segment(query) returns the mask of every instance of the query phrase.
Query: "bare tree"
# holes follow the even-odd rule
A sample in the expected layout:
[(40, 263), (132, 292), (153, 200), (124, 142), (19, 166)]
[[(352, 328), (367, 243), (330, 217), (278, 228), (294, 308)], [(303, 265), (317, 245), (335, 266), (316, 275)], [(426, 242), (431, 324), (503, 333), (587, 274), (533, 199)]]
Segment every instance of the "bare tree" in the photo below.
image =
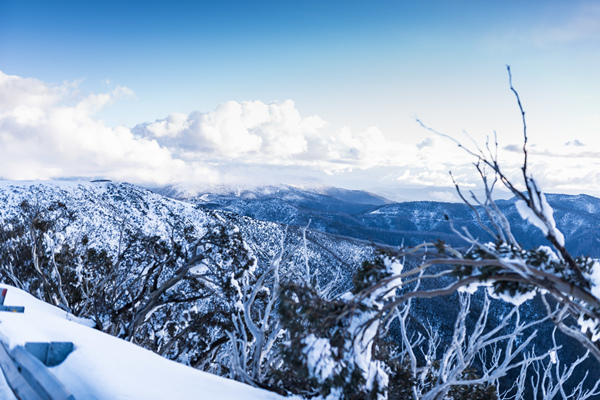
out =
[[(600, 272), (600, 263), (585, 257), (575, 257), (566, 249), (564, 235), (557, 229), (552, 209), (528, 168), (527, 125), (520, 97), (512, 84), (512, 74), (508, 67), (509, 85), (516, 98), (523, 125), (523, 146), (522, 183), (513, 183), (499, 165), (497, 139), (492, 146), (469, 148), (450, 137), (457, 145), (475, 158), (474, 166), (482, 181), (484, 189), (483, 199), (471, 192), (468, 199), (455, 181), (458, 194), (474, 213), (479, 224), (490, 236), (491, 240), (484, 242), (464, 228), (456, 226), (449, 220), (452, 231), (466, 243), (465, 247), (453, 247), (443, 242), (426, 243), (411, 248), (387, 249), (391, 257), (398, 259), (412, 258), (418, 260), (416, 267), (379, 279), (356, 295), (355, 304), (376, 296), (394, 296), (361, 325), (366, 332), (377, 319), (396, 317), (402, 327), (403, 358), (411, 369), (412, 377), (417, 383), (413, 388), (413, 398), (442, 399), (455, 387), (496, 383), (510, 371), (520, 370), (515, 386), (501, 393), (502, 398), (518, 399), (524, 397), (525, 384), (532, 383), (535, 393), (546, 398), (583, 399), (595, 395), (600, 384), (591, 382), (592, 387), (584, 388), (583, 383), (566, 382), (573, 376), (573, 372), (590, 354), (600, 362), (600, 288), (596, 286), (595, 278)], [(421, 336), (411, 336), (406, 326), (411, 299), (447, 296), (465, 288), (486, 286), (490, 294), (516, 306), (540, 294), (547, 311), (545, 318), (533, 321), (522, 321), (517, 306), (498, 328), (486, 328), (489, 302), (486, 296), (484, 309), (470, 335), (466, 330), (464, 310), (468, 309), (468, 298), (461, 295), (461, 316), (456, 320), (451, 343), (434, 367), (419, 366), (416, 348), (426, 342), (431, 351), (422, 355), (432, 360), (439, 349), (439, 340), (433, 332), (428, 339)], [(546, 320), (551, 320), (559, 331), (582, 344), (587, 351), (571, 364), (560, 369), (558, 360), (547, 362), (559, 349), (555, 341), (551, 350), (537, 355), (529, 347), (537, 332), (524, 333)], [(522, 247), (513, 234), (508, 220), (496, 203), (493, 192), (497, 184), (503, 185), (517, 198), (516, 207), (522, 218), (542, 232), (549, 245), (529, 249)], [(477, 377), (465, 379), (464, 373), (475, 361), (482, 367)], [(421, 124), (426, 128), (442, 136), (447, 136)], [(435, 375), (435, 383), (425, 377)]]
[[(493, 326), (489, 323), (490, 301), (486, 294), (482, 309), (473, 328), (467, 328), (467, 316), (470, 310), (471, 295), (467, 294), (459, 294), (460, 310), (455, 322), (451, 341), (440, 357), (439, 367), (434, 368), (432, 363), (427, 364), (420, 373), (421, 377), (431, 374), (437, 377), (432, 387), (415, 398), (425, 400), (443, 398), (454, 388), (480, 385), (491, 386), (510, 371), (550, 357), (548, 351), (538, 356), (531, 349), (531, 344), (539, 331), (533, 328), (544, 322), (547, 318), (538, 319), (531, 321), (523, 321), (517, 305), (505, 316), (500, 324)], [(469, 377), (467, 371), (480, 368), (479, 374)], [(435, 350), (436, 340), (429, 340), (430, 346)], [(421, 378), (419, 389), (426, 386)], [(549, 351), (556, 351), (556, 346)]]
[[(287, 245), (285, 240), (291, 237), (287, 228), (282, 232), (279, 245), (279, 250), (266, 266), (262, 267), (256, 279), (241, 279), (234, 284), (239, 288), (240, 298), (232, 315), (232, 329), (227, 332), (230, 342), (230, 361), (234, 372), (233, 377), (252, 385), (285, 393), (271, 384), (273, 380), (270, 375), (283, 361), (276, 344), (282, 342), (289, 334), (283, 327), (277, 311), (282, 289), (282, 280), (288, 284), (295, 281), (304, 285), (315, 283), (318, 293), (324, 297), (331, 289), (329, 284), (322, 288), (317, 284), (317, 271), (311, 271), (306, 236), (308, 226), (302, 229), (301, 241), (295, 245)], [(301, 265), (293, 261), (299, 254), (301, 261)]]
[(231, 342), (230, 355), (234, 373), (234, 377), (251, 384), (261, 386), (261, 382), (265, 381), (263, 366), (270, 361), (267, 357), (273, 357), (271, 350), (277, 338), (282, 332), (280, 323), (274, 312), (275, 305), (279, 297), (280, 287), (280, 266), (289, 261), (293, 251), (285, 255), (284, 236), (282, 238), (280, 252), (271, 262), (269, 266), (265, 269), (257, 280), (251, 282), (247, 279), (237, 283), (240, 295), (234, 314), (232, 315), (233, 327), (227, 334)]
[(74, 218), (63, 203), (57, 201), (44, 205), (37, 201), (33, 203), (25, 200), (19, 204), (18, 212), (10, 218), (4, 221), (0, 229), (0, 259), (0, 275), (19, 288), (28, 290), (45, 301), (69, 311), (76, 300), (69, 296), (67, 287), (70, 284), (63, 279), (63, 274), (68, 271), (56, 261), (57, 254), (66, 252), (63, 248), (65, 231)]
[[(482, 284), (491, 285), (494, 292), (508, 301), (515, 301), (538, 292), (562, 306), (560, 313), (548, 310), (548, 315), (562, 332), (581, 343), (600, 362), (600, 349), (598, 340), (600, 336), (600, 288), (596, 286), (594, 275), (600, 273), (600, 263), (588, 258), (573, 256), (566, 248), (563, 234), (557, 229), (552, 209), (534, 178), (530, 176), (528, 167), (527, 130), (525, 115), (519, 95), (512, 85), (512, 75), (508, 67), (510, 89), (515, 95), (521, 116), (523, 129), (523, 147), (522, 182), (513, 183), (501, 168), (497, 153), (497, 139), (492, 147), (487, 142), (484, 150), (478, 147), (471, 149), (451, 138), (457, 145), (475, 158), (474, 166), (482, 181), (485, 195), (482, 199), (471, 192), (468, 199), (455, 182), (459, 195), (474, 213), (481, 226), (493, 239), (486, 243), (475, 237), (465, 228), (457, 227), (450, 221), (453, 232), (468, 245), (463, 248), (454, 248), (442, 242), (429, 243), (396, 251), (397, 256), (417, 256), (426, 259), (417, 267), (382, 281), (370, 290), (393, 284), (394, 289), (418, 280), (438, 282), (440, 277), (454, 277), (453, 281), (446, 286), (407, 292), (387, 305), (384, 312), (394, 309), (411, 298), (429, 298), (451, 294), (462, 287)], [(517, 198), (516, 207), (521, 217), (541, 231), (550, 245), (529, 249), (523, 248), (515, 239), (508, 220), (495, 202), (493, 191), (499, 182)], [(432, 254), (426, 251), (432, 248), (438, 250)], [(426, 127), (439, 135), (448, 136)], [(578, 321), (575, 325), (568, 321)]]

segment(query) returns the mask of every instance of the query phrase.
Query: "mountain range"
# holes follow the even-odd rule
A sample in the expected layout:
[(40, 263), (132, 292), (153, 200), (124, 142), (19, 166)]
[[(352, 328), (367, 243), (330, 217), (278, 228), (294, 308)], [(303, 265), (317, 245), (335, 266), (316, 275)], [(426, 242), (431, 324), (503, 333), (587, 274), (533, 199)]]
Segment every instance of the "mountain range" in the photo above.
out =
[[(227, 211), (255, 219), (302, 227), (310, 225), (310, 229), (369, 242), (395, 246), (404, 245), (416, 245), (426, 241), (442, 240), (455, 245), (465, 244), (451, 231), (450, 220), (457, 229), (466, 229), (475, 237), (485, 241), (492, 239), (480, 226), (473, 210), (467, 204), (427, 201), (420, 201), (396, 203), (369, 192), (320, 186), (282, 186), (242, 187), (215, 186), (190, 189), (183, 186), (177, 187), (171, 186), (154, 190), (158, 193), (209, 209)], [(554, 210), (557, 226), (565, 236), (567, 248), (574, 254), (600, 257), (600, 199), (583, 194), (579, 195), (547, 194), (547, 200)], [(498, 206), (508, 219), (516, 239), (526, 248), (546, 244), (543, 235), (535, 228), (521, 218), (514, 205), (515, 199), (497, 200)]]

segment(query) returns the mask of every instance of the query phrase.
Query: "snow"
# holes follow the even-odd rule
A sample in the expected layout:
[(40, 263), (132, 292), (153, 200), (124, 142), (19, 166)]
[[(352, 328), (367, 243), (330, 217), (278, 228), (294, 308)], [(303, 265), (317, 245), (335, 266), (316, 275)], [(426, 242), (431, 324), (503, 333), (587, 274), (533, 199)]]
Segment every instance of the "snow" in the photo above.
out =
[(459, 292), (467, 293), (472, 295), (476, 293), (479, 288), (482, 287), (486, 288), (489, 296), (497, 300), (501, 300), (514, 305), (519, 306), (528, 301), (532, 299), (536, 296), (537, 292), (533, 291), (522, 293), (517, 293), (512, 295), (507, 292), (497, 292), (494, 288), (491, 282), (474, 282), (467, 285), (463, 286), (458, 289), (458, 293)]
[[(558, 256), (557, 255), (550, 247), (546, 246), (538, 246), (537, 250), (544, 253), (548, 256), (548, 262), (551, 263), (559, 263), (561, 262)], [(543, 267), (547, 267), (546, 263)]]
[(542, 193), (540, 194), (541, 204), (541, 210), (546, 220), (549, 223), (553, 233), (561, 246), (565, 245), (564, 235), (557, 229), (555, 220), (553, 216), (554, 211), (547, 201), (546, 196)]
[(489, 296), (493, 298), (502, 300), (508, 303), (510, 303), (516, 306), (519, 306), (535, 297), (537, 293), (535, 291), (531, 291), (523, 293), (517, 293), (513, 295), (506, 292), (496, 292), (493, 287), (488, 287), (488, 292)]
[(480, 286), (481, 287), (490, 287), (493, 285), (489, 282), (474, 282), (460, 287), (456, 290), (459, 292), (471, 294), (471, 295), (476, 293)]
[(585, 318), (582, 313), (578, 319), (578, 323), (581, 328), (581, 332), (585, 334), (589, 331), (591, 337), (591, 341), (594, 342), (598, 341), (600, 338), (600, 333), (598, 320), (591, 318)]
[(554, 211), (547, 201), (546, 196), (541, 192), (538, 199), (535, 195), (533, 199), (534, 203), (533, 207), (540, 210), (547, 224), (535, 214), (525, 201), (520, 200), (515, 203), (517, 210), (522, 218), (541, 230), (544, 235), (547, 236), (550, 228), (551, 232), (556, 238), (561, 247), (565, 245), (564, 235), (557, 229), (555, 220), (553, 216)]
[(384, 260), (384, 264), (386, 268), (386, 271), (392, 275), (392, 276), (396, 276), (401, 274), (403, 269), (403, 264), (398, 261), (398, 260), (390, 258), (391, 257), (386, 257)]
[[(366, 382), (366, 389), (371, 390), (374, 386), (376, 381), (379, 387), (387, 387), (389, 380), (388, 374), (382, 362), (372, 359), (372, 343), (378, 330), (380, 321), (378, 319), (372, 320), (376, 315), (376, 311), (367, 311), (362, 313), (358, 313), (353, 317), (348, 329), (352, 333), (353, 339), (353, 363), (363, 371), (363, 376)], [(387, 299), (394, 296), (396, 289), (401, 282), (399, 278), (389, 282), (376, 290), (366, 298), (361, 302), (369, 307), (381, 308), (380, 299)], [(400, 275), (403, 269), (403, 264), (394, 258), (385, 257), (384, 264), (386, 271), (392, 276), (396, 276)]]
[(530, 223), (535, 226), (542, 231), (544, 235), (548, 235), (548, 228), (545, 224), (531, 209), (524, 200), (518, 200), (515, 205), (519, 214), (522, 218)]
[(558, 360), (556, 350), (551, 350), (549, 353), (551, 363), (554, 364), (556, 364)]
[[(78, 319), (57, 308), (42, 302), (22, 290), (1, 284), (0, 288), (8, 288), (5, 304), (25, 306), (25, 314), (0, 312), (0, 333), (6, 337), (10, 348), (30, 342), (69, 341), (74, 343), (75, 349), (62, 364), (49, 369), (65, 385), (78, 400), (93, 399), (101, 400), (158, 399), (212, 399), (225, 400), (232, 399), (265, 400), (284, 398), (279, 395), (197, 370), (187, 366), (168, 360), (138, 346), (103, 333), (89, 327), (91, 321)], [(15, 398), (7, 389), (3, 376), (0, 379), (0, 398), (5, 399)]]
[[(596, 260), (592, 265), (589, 274), (585, 274), (590, 284), (590, 293), (598, 299), (600, 299), (600, 262)], [(582, 314), (578, 320), (581, 330), (585, 334), (588, 330), (592, 336), (591, 340), (594, 342), (600, 339), (600, 324), (598, 320), (592, 318), (586, 319)]]
[(19, 214), (19, 204), (24, 200), (45, 207), (57, 200), (65, 203), (76, 219), (65, 228), (63, 239), (59, 237), (53, 238), (59, 250), (65, 239), (70, 246), (79, 241), (84, 234), (88, 236), (90, 246), (99, 251), (106, 250), (109, 255), (114, 256), (118, 249), (120, 236), (124, 227), (139, 229), (142, 234), (150, 236), (158, 236), (165, 240), (171, 240), (174, 224), (189, 225), (194, 227), (201, 233), (213, 218), (201, 210), (195, 208), (192, 204), (165, 198), (149, 191), (124, 183), (77, 181), (12, 181), (0, 180), (0, 220), (5, 220)]
[(590, 289), (591, 293), (597, 298), (600, 299), (600, 262), (594, 261), (589, 274), (587, 276), (591, 286)]
[[(357, 296), (351, 292), (347, 292), (340, 296), (340, 299), (348, 302), (359, 301), (367, 310), (356, 309), (350, 316), (350, 321), (347, 330), (349, 338), (344, 338), (342, 354), (337, 353), (341, 349), (336, 345), (332, 347), (332, 342), (325, 338), (319, 338), (311, 333), (302, 340), (303, 347), (302, 351), (306, 357), (307, 366), (311, 377), (322, 383), (332, 378), (332, 391), (324, 400), (333, 400), (341, 397), (341, 390), (339, 376), (345, 366), (352, 372), (344, 378), (349, 383), (354, 372), (358, 372), (365, 381), (360, 384), (368, 391), (373, 390), (376, 384), (378, 388), (386, 388), (389, 383), (388, 369), (382, 361), (373, 359), (373, 342), (379, 328), (380, 320), (376, 315), (383, 305), (382, 301), (394, 296), (400, 281), (399, 276), (403, 269), (403, 264), (393, 258), (385, 257), (383, 261), (386, 272), (392, 277), (396, 277), (364, 297)], [(381, 399), (387, 398), (380, 392), (376, 398)], [(320, 396), (316, 398), (323, 400)]]
[(336, 366), (329, 340), (322, 338), (318, 338), (313, 334), (311, 334), (302, 340), (305, 345), (303, 352), (307, 358), (307, 366), (311, 376), (316, 377), (319, 382), (323, 382), (332, 375)]

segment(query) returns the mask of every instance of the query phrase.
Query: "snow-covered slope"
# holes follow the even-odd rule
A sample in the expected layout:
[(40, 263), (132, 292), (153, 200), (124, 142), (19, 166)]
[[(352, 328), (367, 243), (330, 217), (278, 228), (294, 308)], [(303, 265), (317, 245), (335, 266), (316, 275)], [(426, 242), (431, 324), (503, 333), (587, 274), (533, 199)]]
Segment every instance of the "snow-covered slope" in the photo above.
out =
[[(30, 342), (40, 342), (61, 341), (73, 342), (75, 349), (64, 362), (49, 369), (78, 400), (94, 399), (101, 400), (137, 399), (144, 400), (156, 399), (251, 400), (273, 400), (283, 398), (273, 393), (197, 370), (166, 359), (133, 344), (103, 333), (84, 325), (86, 321), (80, 321), (60, 309), (39, 301), (32, 296), (16, 288), (0, 284), (0, 288), (8, 288), (5, 304), (25, 306), (24, 314), (0, 312), (0, 333), (8, 339), (10, 348)], [(0, 399), (15, 399), (2, 376), (0, 374)]]
[[(238, 304), (249, 296), (252, 286), (283, 251), (286, 260), (279, 273), (284, 282), (308, 279), (330, 289), (331, 295), (348, 290), (353, 273), (363, 261), (373, 256), (374, 246), (310, 230), (303, 234), (303, 229), (266, 221), (260, 221), (226, 211), (212, 210), (202, 205), (168, 198), (139, 187), (123, 183), (103, 182), (0, 182), (0, 275), (2, 282), (16, 286), (51, 304), (59, 305), (77, 315), (93, 319), (96, 329), (129, 340), (164, 357), (199, 369), (242, 379), (231, 367), (231, 342), (227, 334), (235, 327), (232, 321), (240, 310)], [(272, 292), (266, 286), (251, 313), (258, 320), (267, 295)], [(272, 278), (267, 278), (266, 284), (272, 285)]]
[(388, 204), (392, 202), (383, 197), (366, 191), (344, 189), (318, 184), (294, 185), (265, 185), (261, 186), (243, 185), (205, 185), (177, 184), (151, 189), (155, 192), (172, 198), (185, 199), (208, 197), (217, 197), (251, 199), (270, 198), (282, 198), (299, 201), (313, 199), (318, 199), (322, 202), (331, 202), (339, 201), (344, 203), (377, 206)]
[[(245, 235), (249, 245), (260, 254), (271, 256), (278, 252), (282, 235), (297, 236), (298, 230), (290, 230), (280, 224), (285, 222), (273, 218), (273, 222), (258, 221), (252, 218), (242, 218), (233, 214), (227, 209), (215, 211), (201, 202), (176, 200), (127, 183), (76, 181), (10, 181), (0, 180), (0, 222), (21, 213), (20, 205), (24, 200), (41, 209), (55, 202), (63, 203), (72, 219), (67, 228), (65, 240), (72, 242), (85, 236), (89, 246), (107, 250), (110, 255), (118, 251), (120, 235), (123, 228), (169, 240), (177, 229), (187, 226), (192, 226), (200, 232), (204, 232), (207, 226), (221, 223), (224, 219), (235, 222)], [(326, 249), (325, 253), (330, 253), (331, 257), (323, 260), (330, 263), (337, 259), (341, 259), (347, 263), (362, 262), (362, 257), (366, 255), (363, 245), (350, 242), (351, 252), (347, 247), (341, 252), (337, 250), (340, 240), (314, 231), (307, 234), (309, 253), (319, 253)]]

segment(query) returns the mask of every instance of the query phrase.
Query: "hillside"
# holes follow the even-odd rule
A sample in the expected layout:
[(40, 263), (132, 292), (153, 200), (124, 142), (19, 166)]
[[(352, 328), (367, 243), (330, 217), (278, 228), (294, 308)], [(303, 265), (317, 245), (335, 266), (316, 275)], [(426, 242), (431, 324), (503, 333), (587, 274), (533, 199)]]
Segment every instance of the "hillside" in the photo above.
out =
[[(267, 332), (274, 328), (263, 317), (268, 302), (276, 299), (277, 293), (271, 266), (279, 261), (277, 276), (284, 282), (310, 282), (332, 296), (350, 288), (352, 274), (364, 260), (373, 257), (373, 247), (359, 242), (277, 223), (256, 220), (229, 212), (209, 209), (200, 205), (168, 198), (129, 184), (106, 182), (12, 182), (2, 181), (0, 187), (0, 271), (4, 281), (74, 314), (91, 318), (96, 329), (132, 342), (172, 360), (200, 369), (240, 380), (252, 365), (231, 369), (232, 353), (237, 351), (229, 335), (245, 335), (247, 323), (255, 323)], [(260, 278), (263, 290), (256, 294), (251, 293)], [(272, 344), (265, 344), (264, 351), (270, 352)]]

